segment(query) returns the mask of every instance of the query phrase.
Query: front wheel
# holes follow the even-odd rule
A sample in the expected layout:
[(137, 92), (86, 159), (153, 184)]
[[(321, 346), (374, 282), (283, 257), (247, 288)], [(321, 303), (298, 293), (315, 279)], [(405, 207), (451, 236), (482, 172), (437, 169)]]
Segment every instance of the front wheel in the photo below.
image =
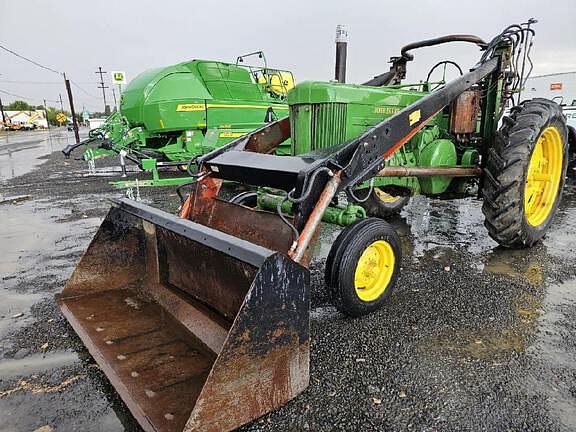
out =
[(346, 315), (355, 317), (368, 314), (378, 309), (390, 295), (394, 287), (400, 271), (401, 259), (401, 245), (399, 237), (391, 225), (380, 219), (367, 218), (347, 227), (341, 232), (331, 249), (326, 262), (325, 279), (332, 301), (336, 308)]
[(514, 109), (512, 116), (504, 119), (503, 126), (497, 135), (495, 145), (489, 152), (485, 174), (483, 195), (484, 199), (483, 210), (485, 217), (485, 225), (491, 237), (501, 245), (508, 247), (530, 247), (540, 240), (545, 234), (556, 212), (561, 199), (568, 162), (568, 143), (566, 122), (559, 105), (546, 99), (534, 99), (525, 102)]

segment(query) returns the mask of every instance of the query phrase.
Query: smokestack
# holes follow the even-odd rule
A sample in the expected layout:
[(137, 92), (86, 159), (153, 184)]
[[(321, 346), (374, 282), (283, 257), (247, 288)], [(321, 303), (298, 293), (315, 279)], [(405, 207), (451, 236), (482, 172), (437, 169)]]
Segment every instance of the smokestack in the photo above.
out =
[(344, 25), (337, 25), (336, 30), (336, 52), (335, 75), (335, 80), (341, 83), (345, 83), (346, 79), (346, 62), (347, 54), (348, 32)]

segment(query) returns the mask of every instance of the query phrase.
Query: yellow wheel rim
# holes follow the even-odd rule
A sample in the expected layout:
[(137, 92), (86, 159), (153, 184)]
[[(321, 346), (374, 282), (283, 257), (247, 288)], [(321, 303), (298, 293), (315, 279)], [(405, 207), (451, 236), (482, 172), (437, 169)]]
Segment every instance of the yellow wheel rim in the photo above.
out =
[(356, 293), (361, 300), (366, 302), (375, 300), (381, 296), (388, 286), (393, 275), (396, 257), (390, 243), (384, 240), (377, 240), (368, 246), (364, 251), (358, 261), (355, 272), (354, 281)]
[(401, 199), (401, 197), (399, 196), (394, 196), (388, 193), (377, 187), (373, 189), (375, 190), (376, 196), (382, 201), (391, 204), (395, 203)]
[(524, 208), (526, 221), (532, 226), (539, 226), (547, 219), (554, 205), (558, 192), (561, 179), (563, 164), (563, 147), (562, 138), (557, 128), (553, 127), (548, 127), (542, 131), (533, 151), (530, 161), (526, 178), (524, 197)]

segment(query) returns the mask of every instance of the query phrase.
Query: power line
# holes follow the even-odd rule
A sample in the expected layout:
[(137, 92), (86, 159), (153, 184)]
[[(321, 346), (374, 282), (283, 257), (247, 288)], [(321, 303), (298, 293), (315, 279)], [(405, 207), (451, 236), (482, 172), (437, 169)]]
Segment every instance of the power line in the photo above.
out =
[[(37, 101), (40, 99), (36, 98), (32, 98), (8, 92), (0, 89), (0, 93), (1, 93), (14, 97), (27, 100), (33, 101)], [(53, 100), (49, 100), (47, 99), (48, 102), (57, 103), (58, 101)]]
[(75, 82), (71, 80), (69, 81), (77, 88), (89, 96), (96, 99), (99, 99), (99, 97), (92, 94), (87, 91), (80, 86)]
[(20, 54), (0, 44), (0, 48), (18, 57), (35, 65), (41, 68), (52, 72), (57, 74), (62, 75), (62, 73), (52, 68), (43, 65)]
[[(37, 81), (5, 80), (1, 80), (0, 78), (0, 83), (5, 84), (28, 84), (49, 85), (62, 85), (62, 81)], [(92, 81), (90, 82), (77, 82), (74, 84), (89, 84), (91, 85), (98, 84), (98, 82)]]

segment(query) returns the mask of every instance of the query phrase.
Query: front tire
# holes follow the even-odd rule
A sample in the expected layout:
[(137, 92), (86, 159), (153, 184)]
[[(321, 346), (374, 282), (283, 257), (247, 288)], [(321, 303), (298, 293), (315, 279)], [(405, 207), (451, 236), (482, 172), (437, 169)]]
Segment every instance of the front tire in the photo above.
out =
[(512, 117), (504, 119), (503, 126), (497, 135), (495, 145), (489, 151), (485, 174), (483, 194), (484, 199), (483, 210), (485, 217), (485, 225), (491, 237), (501, 245), (507, 247), (530, 247), (543, 238), (552, 220), (560, 202), (566, 174), (568, 158), (568, 143), (566, 122), (559, 105), (546, 99), (535, 99), (524, 103), (513, 109)]
[(400, 272), (401, 258), (401, 245), (399, 237), (393, 228), (383, 220), (374, 218), (367, 218), (347, 227), (341, 232), (331, 249), (326, 264), (326, 283), (333, 303), (339, 311), (349, 316), (356, 317), (366, 315), (380, 308), (390, 295), (395, 285)]

